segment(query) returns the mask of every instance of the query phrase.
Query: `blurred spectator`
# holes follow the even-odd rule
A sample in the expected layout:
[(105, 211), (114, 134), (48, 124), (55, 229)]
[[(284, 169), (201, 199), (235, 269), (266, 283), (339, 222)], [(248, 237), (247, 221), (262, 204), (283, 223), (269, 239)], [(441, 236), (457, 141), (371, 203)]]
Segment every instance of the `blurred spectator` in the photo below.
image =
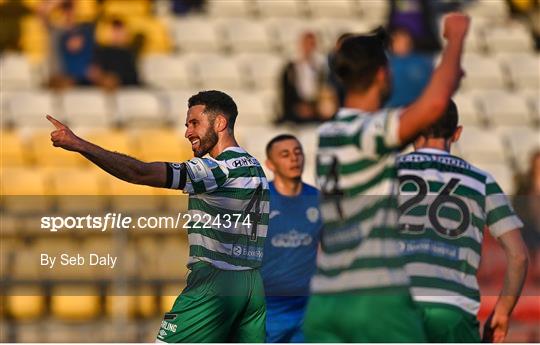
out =
[(535, 262), (534, 257), (539, 254), (540, 246), (540, 159), (540, 149), (531, 156), (530, 164), (527, 173), (518, 180), (518, 186), (514, 200), (514, 206), (517, 212), (523, 221), (524, 225), (523, 230), (523, 237), (533, 259), (532, 262)]
[(388, 22), (388, 29), (392, 31), (397, 28), (402, 28), (407, 30), (411, 35), (415, 44), (416, 50), (420, 52), (433, 53), (441, 50), (441, 45), (438, 34), (437, 19), (437, 14), (432, 6), (437, 1), (429, 0), (390, 0), (390, 12)]
[(281, 77), (282, 109), (283, 113), (280, 121), (307, 122), (315, 122), (330, 118), (334, 113), (337, 108), (337, 101), (334, 90), (327, 84), (328, 76), (328, 67), (327, 62), (323, 56), (317, 52), (317, 40), (316, 35), (312, 32), (304, 32), (301, 36), (299, 42), (299, 56), (295, 60), (288, 62), (283, 71)]
[(392, 79), (392, 92), (387, 104), (388, 107), (399, 107), (407, 105), (419, 97), (430, 79), (433, 68), (433, 62), (431, 57), (427, 55), (415, 52), (413, 39), (407, 29), (401, 28), (395, 28), (391, 34), (390, 59), (390, 67)]
[(4, 0), (0, 2), (0, 21), (1, 25), (0, 36), (0, 53), (6, 50), (20, 50), (21, 26), (21, 21), (30, 11), (21, 0)]
[(193, 12), (202, 12), (205, 4), (205, 0), (171, 0), (171, 8), (173, 13), (177, 15), (182, 16), (189, 14)]
[(510, 13), (511, 17), (518, 19), (524, 22), (528, 27), (534, 40), (536, 50), (540, 51), (540, 0), (506, 0)]
[(89, 77), (93, 83), (107, 89), (114, 89), (119, 86), (136, 85), (140, 85), (136, 64), (137, 54), (142, 44), (141, 39), (135, 39), (133, 44), (130, 42), (129, 33), (126, 27), (122, 21), (118, 19), (112, 19), (110, 43), (104, 46), (100, 46), (97, 48), (90, 68)]
[[(88, 77), (89, 69), (93, 54), (94, 48), (94, 25), (91, 23), (77, 23), (75, 19), (74, 5), (73, 0), (66, 0), (56, 1), (55, 0), (42, 3), (44, 4), (40, 9), (40, 13), (46, 25), (49, 32), (50, 44), (50, 52), (49, 56), (50, 68), (50, 86), (54, 88), (63, 88), (75, 85), (89, 85), (90, 81)], [(57, 7), (60, 11), (60, 18), (58, 22), (53, 23), (50, 19), (50, 14)]]

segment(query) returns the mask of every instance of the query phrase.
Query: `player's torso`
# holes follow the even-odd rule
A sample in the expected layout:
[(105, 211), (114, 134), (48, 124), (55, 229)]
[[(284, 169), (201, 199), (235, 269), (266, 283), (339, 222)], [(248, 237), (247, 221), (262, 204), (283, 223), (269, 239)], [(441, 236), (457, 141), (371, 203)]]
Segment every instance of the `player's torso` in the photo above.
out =
[(260, 267), (263, 255), (264, 243), (268, 227), (269, 197), (268, 183), (260, 163), (253, 157), (239, 147), (238, 150), (229, 150), (221, 154), (212, 162), (225, 168), (228, 174), (223, 184), (211, 192), (189, 195), (188, 212), (190, 216), (190, 224), (188, 224), (188, 235), (190, 246), (190, 263), (201, 260), (209, 262), (220, 269), (235, 270), (249, 269)]
[(318, 258), (318, 271), (312, 283), (313, 291), (322, 293), (355, 290), (366, 290), (407, 286), (408, 280), (398, 256), (399, 248), (397, 225), (397, 184), (395, 164), (396, 153), (392, 152), (382, 155), (375, 156), (360, 150), (357, 144), (360, 139), (357, 131), (368, 121), (368, 116), (353, 115), (349, 117), (343, 117), (322, 125), (319, 131), (319, 146), (317, 158), (318, 185), (322, 195), (321, 209), (324, 225), (321, 240), (322, 250)]
[(474, 314), (478, 307), (479, 295), (476, 274), (480, 262), (483, 231), (486, 224), (485, 200), (487, 176), (460, 158), (447, 154), (443, 151), (425, 149), (400, 157), (398, 161), (398, 170), (400, 185), (400, 231), (403, 240), (401, 248), (403, 254), (407, 259), (407, 272), (411, 279), (412, 292), (417, 300), (425, 302), (440, 302), (454, 305)]
[(300, 195), (294, 197), (280, 196), (271, 183), (270, 188), (270, 203), (269, 228), (265, 245), (265, 255), (263, 261), (262, 273), (265, 284), (265, 290), (272, 290), (275, 294), (286, 295), (295, 294), (298, 289), (307, 289), (309, 281), (315, 270), (315, 262), (321, 225), (321, 219), (318, 205), (319, 201), (318, 191), (312, 187), (304, 184)]

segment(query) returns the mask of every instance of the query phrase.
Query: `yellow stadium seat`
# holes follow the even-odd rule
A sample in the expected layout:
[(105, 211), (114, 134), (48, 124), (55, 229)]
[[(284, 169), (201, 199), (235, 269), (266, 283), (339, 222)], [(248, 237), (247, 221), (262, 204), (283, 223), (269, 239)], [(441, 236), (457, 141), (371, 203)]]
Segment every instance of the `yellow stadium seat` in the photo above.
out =
[(58, 211), (66, 213), (78, 213), (87, 214), (93, 212), (97, 212), (105, 210), (107, 203), (107, 199), (102, 196), (105, 192), (103, 178), (103, 174), (94, 169), (67, 168), (55, 174), (51, 174), (52, 187), (55, 195), (58, 195), (57, 200)]
[(38, 280), (46, 278), (46, 270), (49, 268), (44, 268), (39, 265), (40, 253), (34, 251), (30, 248), (26, 247), (27, 248), (22, 248), (14, 255), (13, 259), (13, 263), (11, 269), (11, 278), (14, 280)]
[(31, 15), (24, 18), (21, 23), (21, 39), (20, 41), (23, 52), (27, 55), (31, 63), (36, 64), (42, 63), (46, 55), (48, 44), (48, 38), (46, 30), (40, 18), (36, 15)]
[(70, 152), (60, 148), (54, 147), (51, 141), (50, 136), (51, 130), (41, 130), (33, 133), (29, 140), (29, 147), (32, 154), (33, 160), (37, 165), (45, 167), (74, 166), (83, 166), (88, 165), (88, 161), (79, 154), (74, 152)]
[[(105, 301), (105, 311), (107, 315), (115, 319), (133, 317), (136, 313), (137, 296), (129, 295), (107, 295)], [(116, 293), (113, 290), (112, 293)]]
[(6, 304), (7, 310), (9, 315), (19, 321), (24, 320), (35, 320), (44, 314), (45, 310), (45, 299), (43, 290), (39, 287), (33, 286), (16, 286), (11, 288), (8, 294)]
[(150, 15), (150, 0), (107, 0), (103, 2), (102, 8), (103, 14), (107, 17), (120, 17), (141, 16), (145, 16)]
[(156, 314), (158, 311), (156, 302), (157, 300), (156, 296), (148, 289), (141, 288), (137, 297), (137, 313), (139, 316), (147, 318)]
[(145, 38), (142, 53), (145, 54), (156, 54), (169, 53), (171, 50), (172, 44), (167, 27), (158, 19), (150, 17), (144, 17), (130, 16), (127, 23), (131, 31), (135, 34), (142, 34)]
[(90, 286), (58, 286), (53, 289), (51, 299), (51, 310), (53, 317), (67, 321), (81, 321), (94, 319), (100, 314), (100, 299), (97, 288)]
[(47, 186), (46, 178), (39, 169), (11, 168), (5, 168), (1, 170), (0, 192), (3, 196), (2, 202), (4, 207), (4, 211), (8, 213), (12, 212), (17, 213), (27, 213), (44, 212), (51, 209), (52, 199), (48, 196), (49, 190)]
[(29, 163), (28, 152), (20, 135), (17, 131), (8, 131), (4, 130), (0, 132), (0, 141), (1, 153), (0, 164), (2, 167), (9, 166), (16, 166), (25, 165)]
[[(72, 239), (64, 238), (54, 238), (54, 240), (48, 238), (44, 238), (36, 241), (35, 245), (29, 250), (36, 255), (35, 263), (40, 257), (41, 253), (45, 253), (52, 257), (57, 257), (53, 269), (39, 267), (46, 278), (55, 281), (60, 281), (66, 279), (91, 281), (95, 279), (95, 266), (91, 266), (88, 261), (89, 253), (85, 248), (80, 246), (80, 242)], [(58, 231), (82, 232), (87, 235), (88, 230), (77, 229), (67, 230), (60, 229)], [(66, 226), (73, 227), (77, 224), (64, 217)], [(69, 264), (65, 264), (66, 260), (70, 260)]]
[(153, 187), (132, 184), (118, 179), (110, 175), (107, 180), (108, 191), (109, 191), (111, 198), (111, 207), (114, 212), (121, 213), (129, 213), (154, 212), (160, 208), (159, 198), (156, 195)]
[(139, 148), (141, 154), (140, 158), (146, 161), (181, 162), (191, 159), (193, 155), (189, 141), (184, 138), (184, 133), (180, 131), (176, 131), (168, 129), (150, 129), (146, 130), (138, 130), (133, 132), (133, 136)]
[(107, 130), (103, 131), (97, 131), (89, 133), (82, 137), (87, 140), (108, 150), (114, 151), (130, 155), (137, 157), (138, 151), (134, 145), (128, 134), (124, 131), (114, 130)]
[(182, 291), (184, 289), (185, 285), (181, 285), (173, 284), (175, 285), (170, 285), (166, 286), (163, 290), (163, 294), (161, 297), (160, 303), (161, 313), (166, 313), (170, 311), (175, 301)]

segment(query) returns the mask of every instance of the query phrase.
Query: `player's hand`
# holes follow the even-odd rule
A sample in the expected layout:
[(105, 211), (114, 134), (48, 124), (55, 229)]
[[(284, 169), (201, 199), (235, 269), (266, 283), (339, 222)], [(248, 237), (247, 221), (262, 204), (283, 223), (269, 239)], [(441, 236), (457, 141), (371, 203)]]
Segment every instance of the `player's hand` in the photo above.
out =
[(493, 317), (490, 324), (493, 334), (492, 338), (492, 342), (497, 343), (502, 343), (505, 339), (508, 331), (509, 321), (509, 316), (505, 314), (501, 313), (494, 313)]
[(54, 125), (56, 129), (51, 133), (51, 140), (54, 146), (63, 148), (70, 151), (78, 151), (81, 141), (81, 139), (74, 134), (68, 127), (53, 117), (47, 114), (46, 118)]
[(457, 12), (453, 12), (445, 16), (444, 21), (443, 37), (449, 40), (455, 39), (456, 40), (463, 40), (468, 32), (470, 25), (470, 17), (465, 14)]

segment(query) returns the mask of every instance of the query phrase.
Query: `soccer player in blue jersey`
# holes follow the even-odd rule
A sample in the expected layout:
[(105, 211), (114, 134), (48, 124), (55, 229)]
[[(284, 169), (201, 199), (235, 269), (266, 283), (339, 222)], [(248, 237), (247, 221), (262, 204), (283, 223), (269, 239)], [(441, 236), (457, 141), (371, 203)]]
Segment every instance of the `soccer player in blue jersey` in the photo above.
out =
[(304, 342), (304, 337), (301, 329), (308, 297), (310, 280), (316, 269), (316, 256), (320, 230), (322, 225), (318, 205), (319, 194), (317, 189), (301, 181), (304, 164), (304, 154), (300, 142), (293, 135), (283, 134), (275, 137), (266, 146), (267, 161), (266, 165), (274, 174), (274, 179), (270, 184), (270, 217), (267, 238), (265, 242), (262, 272), (267, 304), (266, 342)]

